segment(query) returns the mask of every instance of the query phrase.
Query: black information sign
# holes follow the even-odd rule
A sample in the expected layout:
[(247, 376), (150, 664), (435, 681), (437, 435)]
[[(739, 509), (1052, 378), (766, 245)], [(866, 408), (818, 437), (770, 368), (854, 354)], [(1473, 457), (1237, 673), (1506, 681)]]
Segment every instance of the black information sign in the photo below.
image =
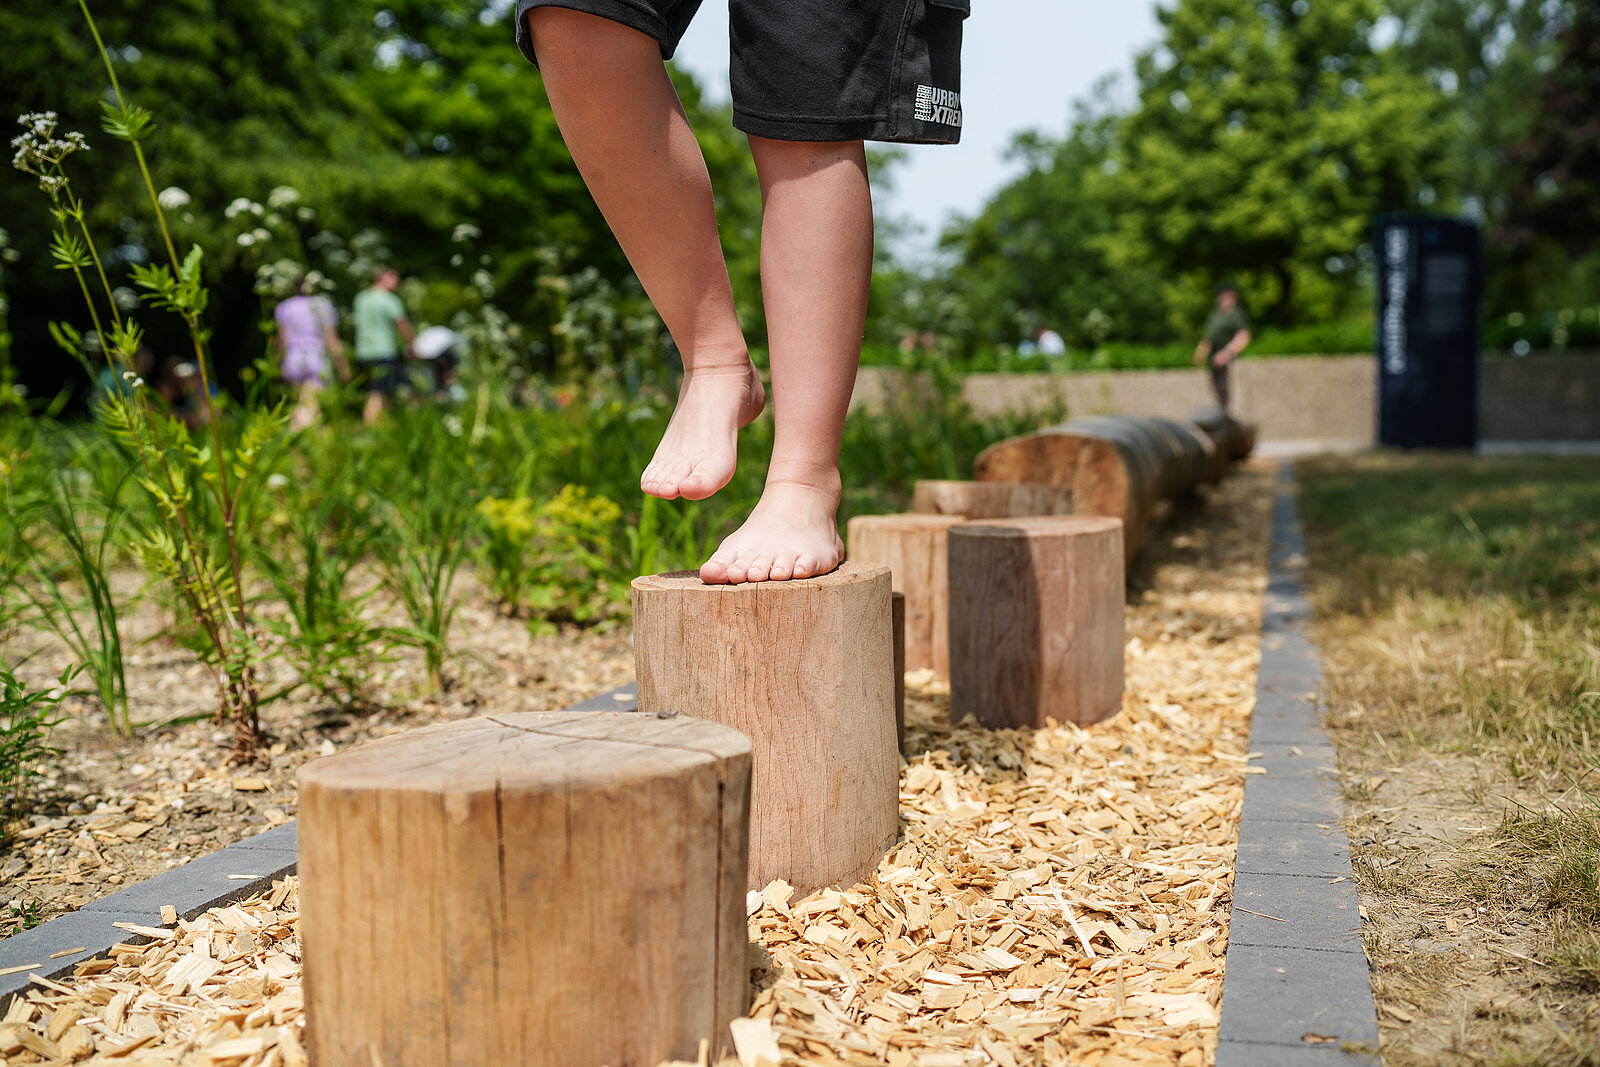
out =
[(1479, 311), (1482, 288), (1479, 230), (1474, 223), (1445, 217), (1398, 213), (1379, 216), (1375, 223), (1374, 246), (1378, 275), (1376, 344), (1379, 367), (1379, 439), (1382, 444), (1406, 448), (1472, 448), (1477, 444), (1480, 340)]

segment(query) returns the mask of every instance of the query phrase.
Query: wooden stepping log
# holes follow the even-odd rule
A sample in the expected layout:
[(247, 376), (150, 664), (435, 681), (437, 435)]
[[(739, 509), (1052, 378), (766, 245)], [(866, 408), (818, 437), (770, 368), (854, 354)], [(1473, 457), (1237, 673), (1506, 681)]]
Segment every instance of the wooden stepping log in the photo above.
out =
[(899, 761), (895, 731), (890, 577), (885, 566), (847, 563), (829, 575), (810, 579), (735, 585), (706, 585), (692, 572), (637, 578), (633, 583), (635, 658), (640, 712), (671, 710), (735, 727), (754, 741), (748, 887), (758, 890), (777, 878), (789, 881), (801, 896), (826, 885), (848, 887), (869, 877), (898, 834)]
[(906, 596), (905, 649), (905, 669), (911, 671), (931, 669), (939, 679), (949, 679), (947, 547), (947, 530), (965, 521), (961, 516), (902, 514), (898, 515), (855, 516), (847, 525), (847, 557), (852, 561), (887, 565), (891, 569), (893, 590)]
[(1042, 727), (1048, 722), (1088, 724), (1110, 717), (1120, 710), (1124, 675), (1124, 571), (1121, 522), (1111, 518), (1086, 516), (1024, 519), (955, 527), (949, 534), (951, 660), (951, 712), (956, 721), (972, 714), (989, 727)]
[(299, 773), (299, 872), (305, 996), (311, 1059), (319, 1067), (597, 1067), (696, 1059), (702, 1039), (719, 1049), (748, 1002), (745, 913), (750, 744), (739, 732), (714, 723), (616, 712), (501, 714), (421, 728), (308, 764)]
[(915, 483), (913, 509), (915, 513), (959, 516), (969, 520), (1004, 519), (1020, 517), (1069, 515), (1074, 513), (1071, 487), (1003, 482), (920, 480)]

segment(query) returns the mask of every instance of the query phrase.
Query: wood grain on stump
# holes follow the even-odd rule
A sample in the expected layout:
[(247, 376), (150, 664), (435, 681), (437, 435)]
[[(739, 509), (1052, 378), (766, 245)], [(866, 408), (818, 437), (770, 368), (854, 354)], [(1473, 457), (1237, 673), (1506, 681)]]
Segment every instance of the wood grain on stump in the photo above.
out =
[(1124, 570), (1120, 521), (1102, 517), (1057, 517), (959, 526), (950, 532), (951, 711), (957, 720), (971, 714), (990, 727), (1041, 727), (1048, 722), (1087, 724), (1106, 719), (1120, 710), (1123, 687), (1124, 623)]
[(849, 886), (869, 876), (897, 836), (899, 763), (895, 730), (890, 576), (887, 567), (848, 562), (829, 575), (811, 579), (736, 585), (705, 585), (692, 573), (642, 577), (633, 582), (635, 661), (640, 712), (671, 710), (732, 726), (753, 739), (749, 887), (759, 889), (775, 879), (788, 880), (801, 896), (825, 885)]
[(892, 611), (894, 694), (897, 743), (900, 750), (904, 752), (905, 730), (904, 716), (905, 696), (905, 598), (903, 593), (892, 593), (891, 605)]
[(949, 678), (947, 547), (947, 530), (965, 521), (961, 516), (904, 514), (896, 515), (857, 516), (849, 520), (847, 530), (847, 558), (857, 562), (883, 564), (891, 569), (893, 590), (906, 596), (905, 669), (911, 671), (931, 669), (940, 680)]
[(652, 1067), (663, 1059), (694, 1060), (703, 1039), (720, 1048), (748, 1000), (744, 894), (750, 770), (750, 744), (739, 732), (714, 723), (622, 713), (555, 713), (488, 716), (418, 729), (306, 765), (299, 773), (299, 873), (305, 994), (311, 1057), (318, 1067), (434, 1067)]
[(915, 483), (913, 511), (917, 513), (959, 516), (971, 520), (996, 519), (1036, 516), (1069, 515), (1073, 513), (1071, 487), (986, 481), (920, 480)]

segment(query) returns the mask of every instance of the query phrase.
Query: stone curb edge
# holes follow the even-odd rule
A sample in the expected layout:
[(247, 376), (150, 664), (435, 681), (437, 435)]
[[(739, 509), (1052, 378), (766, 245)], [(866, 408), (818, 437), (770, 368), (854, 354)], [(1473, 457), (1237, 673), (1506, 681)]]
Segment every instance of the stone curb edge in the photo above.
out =
[[(118, 943), (137, 943), (145, 939), (114, 924), (119, 922), (159, 928), (161, 906), (172, 905), (182, 919), (192, 919), (214, 908), (257, 894), (296, 870), (296, 825), (293, 821), (197, 858), (177, 868), (98, 899), (81, 908), (0, 941), (0, 972), (23, 968), (0, 976), (0, 1006), (32, 986), (33, 974), (52, 980), (70, 974), (78, 962), (107, 954)], [(565, 709), (569, 711), (638, 710), (632, 682)]]
[(1306, 561), (1291, 464), (1283, 462), (1274, 506), (1270, 574), (1263, 619), (1261, 659), (1250, 743), (1252, 773), (1247, 777), (1240, 825), (1216, 1067), (1294, 1067), (1298, 1065), (1378, 1067), (1379, 1035), (1369, 969), (1362, 945), (1359, 904), (1342, 811), (1336, 755), (1320, 726), (1316, 704), (1323, 687), (1322, 660), (1305, 631), (1311, 612), (1303, 576)]

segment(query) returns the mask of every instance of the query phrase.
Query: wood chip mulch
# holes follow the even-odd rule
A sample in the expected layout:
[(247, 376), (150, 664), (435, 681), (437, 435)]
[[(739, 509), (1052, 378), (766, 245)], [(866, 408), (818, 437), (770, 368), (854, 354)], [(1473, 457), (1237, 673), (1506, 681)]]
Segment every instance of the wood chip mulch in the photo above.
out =
[[(948, 1067), (1203, 1065), (1214, 1062), (1235, 848), (1257, 662), (1272, 484), (1265, 472), (1246, 469), (1214, 492), (1202, 512), (1177, 521), (1149, 552), (1128, 611), (1127, 686), (1122, 715), (1096, 727), (994, 732), (946, 721), (944, 687), (913, 675), (908, 694), (908, 757), (901, 788), (904, 835), (870, 883), (796, 899), (783, 882), (751, 894), (749, 923), (756, 993), (749, 1018), (735, 1028), (742, 1063)], [(0, 1028), (3, 1064), (76, 1063), (154, 1067), (287, 1067), (304, 1065), (295, 882), (290, 878), (258, 898), (160, 927), (129, 929), (130, 942), (105, 959), (83, 963), (71, 981), (42, 984), (15, 1001)]]

